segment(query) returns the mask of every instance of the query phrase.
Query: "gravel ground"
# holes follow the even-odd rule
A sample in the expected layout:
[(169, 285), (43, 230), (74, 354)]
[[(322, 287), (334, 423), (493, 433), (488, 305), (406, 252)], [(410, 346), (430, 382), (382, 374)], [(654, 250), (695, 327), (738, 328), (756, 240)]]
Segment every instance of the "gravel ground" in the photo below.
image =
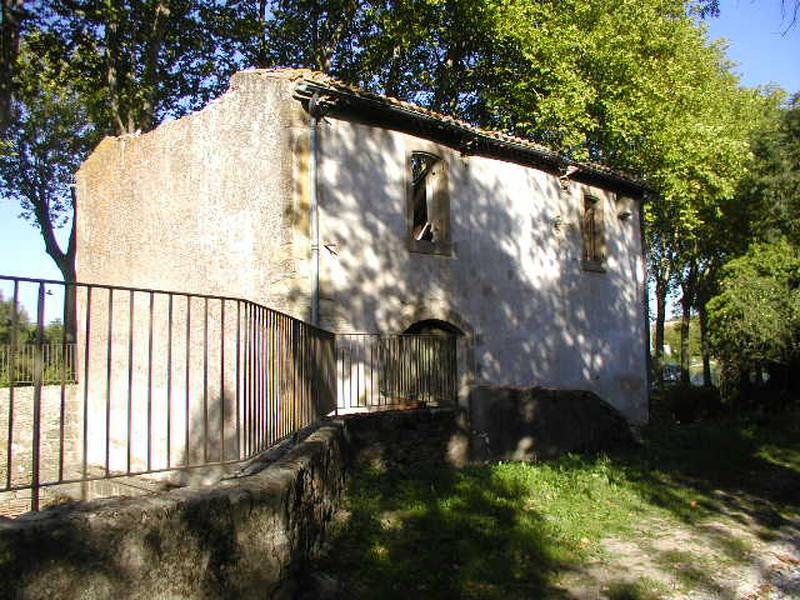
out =
[(783, 518), (773, 526), (746, 512), (732, 512), (715, 521), (698, 524), (677, 524), (670, 520), (651, 520), (641, 525), (639, 537), (621, 539), (611, 538), (604, 540), (604, 556), (592, 562), (580, 571), (563, 575), (559, 586), (566, 597), (585, 600), (602, 598), (698, 600), (767, 600), (800, 599), (800, 517)]

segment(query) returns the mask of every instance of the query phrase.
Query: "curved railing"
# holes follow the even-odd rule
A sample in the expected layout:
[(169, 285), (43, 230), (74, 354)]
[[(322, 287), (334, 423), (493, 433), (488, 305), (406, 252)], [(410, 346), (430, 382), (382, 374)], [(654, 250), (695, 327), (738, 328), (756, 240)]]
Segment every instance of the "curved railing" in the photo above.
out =
[[(0, 389), (0, 492), (5, 492), (6, 513), (37, 509), (56, 485), (60, 496), (85, 497), (95, 494), (86, 484), (119, 478), (240, 462), (256, 455), (335, 409), (335, 337), (332, 333), (253, 302), (236, 298), (152, 289), (0, 276), (5, 323), (0, 323), (0, 372), (4, 376)], [(62, 319), (62, 328), (45, 323), (57, 318)], [(30, 317), (25, 306), (35, 306)]]

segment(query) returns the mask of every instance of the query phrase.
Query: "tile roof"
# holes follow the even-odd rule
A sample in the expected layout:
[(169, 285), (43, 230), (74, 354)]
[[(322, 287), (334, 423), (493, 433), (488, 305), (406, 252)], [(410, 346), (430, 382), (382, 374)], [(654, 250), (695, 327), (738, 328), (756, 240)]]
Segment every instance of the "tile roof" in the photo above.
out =
[(494, 130), (484, 129), (452, 116), (440, 113), (406, 101), (365, 90), (356, 86), (347, 84), (325, 73), (309, 69), (291, 69), (281, 68), (264, 70), (267, 75), (298, 81), (297, 96), (303, 100), (308, 100), (315, 92), (326, 94), (341, 95), (370, 102), (374, 109), (380, 111), (381, 107), (399, 110), (408, 118), (417, 118), (429, 122), (436, 122), (448, 129), (459, 132), (462, 138), (479, 140), (485, 144), (495, 142), (498, 148), (531, 156), (535, 162), (543, 162), (562, 171), (572, 166), (578, 172), (618, 185), (623, 185), (643, 193), (647, 188), (646, 183), (628, 173), (599, 163), (588, 161), (574, 161), (548, 148), (529, 139)]

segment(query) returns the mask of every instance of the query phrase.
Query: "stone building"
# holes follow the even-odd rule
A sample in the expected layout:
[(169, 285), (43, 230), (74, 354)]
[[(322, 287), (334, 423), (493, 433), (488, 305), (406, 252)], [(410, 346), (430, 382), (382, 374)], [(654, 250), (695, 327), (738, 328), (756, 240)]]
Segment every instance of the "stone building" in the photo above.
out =
[(462, 398), (474, 383), (593, 390), (636, 424), (647, 419), (646, 305), (641, 216), (643, 189), (635, 180), (600, 165), (572, 162), (524, 139), (484, 130), (410, 104), (349, 87), (322, 74), (305, 70), (262, 70), (236, 73), (228, 92), (197, 113), (163, 124), (149, 134), (106, 138), (78, 171), (78, 280), (240, 297), (272, 307), (337, 332), (400, 332), (439, 329), (459, 336), (459, 376)]

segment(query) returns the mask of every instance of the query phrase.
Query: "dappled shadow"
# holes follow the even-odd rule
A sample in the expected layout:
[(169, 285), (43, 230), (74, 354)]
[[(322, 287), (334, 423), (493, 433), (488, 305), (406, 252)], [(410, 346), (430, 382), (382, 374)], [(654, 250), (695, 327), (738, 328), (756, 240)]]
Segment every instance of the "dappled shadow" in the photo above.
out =
[[(646, 415), (644, 326), (642, 300), (641, 248), (636, 220), (621, 221), (616, 214), (635, 206), (631, 199), (572, 181), (565, 193), (556, 175), (508, 161), (463, 154), (456, 149), (410, 135), (331, 117), (320, 122), (319, 172), (321, 313), (323, 326), (338, 332), (401, 332), (414, 322), (434, 318), (454, 325), (466, 332), (460, 384), (479, 383), (593, 390), (636, 422)], [(452, 252), (451, 256), (410, 251), (407, 219), (408, 159), (412, 151), (430, 151), (441, 157), (447, 168)], [(607, 256), (605, 273), (583, 270), (581, 226), (583, 195), (589, 191), (603, 198)], [(290, 293), (293, 302), (303, 302), (308, 296), (307, 281), (299, 280)]]
[[(741, 579), (733, 574), (746, 568), (755, 573), (770, 556), (760, 556), (758, 540), (798, 545), (800, 537), (795, 516), (800, 474), (789, 465), (774, 464), (763, 452), (768, 431), (731, 420), (648, 432), (642, 447), (608, 456), (567, 456), (540, 467), (558, 470), (560, 486), (582, 475), (607, 477), (609, 510), (628, 512), (636, 535), (623, 537), (625, 549), (608, 546), (610, 556), (595, 563), (566, 550), (558, 529), (559, 500), (544, 494), (547, 504), (531, 503), (531, 481), (503, 478), (496, 469), (477, 466), (458, 471), (410, 455), (405, 462), (400, 450), (388, 461), (385, 454), (362, 454), (362, 464), (352, 480), (345, 511), (333, 535), (327, 555), (305, 572), (297, 598), (325, 597), (332, 598), (570, 597), (582, 589), (611, 598), (659, 598), (675, 586), (721, 598), (741, 597)], [(775, 428), (768, 430), (785, 455), (799, 448), (791, 426)], [(663, 519), (653, 504), (679, 520)], [(583, 482), (576, 488), (591, 496), (592, 488)], [(327, 582), (326, 595), (316, 586), (321, 579)], [(615, 536), (613, 526), (597, 534)], [(632, 494), (644, 502), (639, 513)], [(618, 490), (619, 504), (615, 507), (613, 489)]]
[[(524, 486), (501, 480), (488, 469), (468, 468), (464, 473), (431, 464), (409, 469), (383, 469), (368, 465), (360, 469), (352, 483), (345, 523), (341, 524), (332, 542), (333, 549), (313, 568), (336, 578), (336, 598), (407, 598), (414, 595), (427, 598), (478, 597), (482, 598), (563, 597), (563, 593), (549, 583), (558, 568), (569, 568), (554, 556), (554, 542), (545, 535), (543, 517), (533, 509), (520, 509), (526, 497)], [(314, 584), (302, 580), (300, 598), (315, 596)]]
[[(765, 543), (781, 542), (800, 550), (800, 532), (797, 509), (800, 504), (800, 470), (797, 462), (782, 462), (775, 457), (790, 455), (800, 456), (800, 438), (797, 434), (798, 419), (796, 414), (782, 417), (763, 427), (751, 422), (723, 419), (690, 425), (654, 428), (646, 434), (643, 446), (635, 451), (614, 454), (613, 460), (621, 467), (628, 482), (643, 499), (664, 509), (692, 528), (693, 534), (699, 544), (731, 564), (749, 564), (753, 559), (750, 539)], [(653, 559), (663, 566), (671, 565), (677, 577), (685, 580), (685, 584), (722, 597), (735, 597), (735, 592), (721, 586), (714, 576), (715, 568), (690, 559), (682, 560), (660, 550)], [(771, 454), (768, 443), (779, 447)]]
[(628, 467), (628, 472), (645, 498), (667, 509), (684, 521), (691, 522), (714, 513), (722, 514), (769, 529), (787, 523), (780, 513), (788, 509), (795, 510), (800, 503), (800, 469), (772, 460), (764, 446), (768, 435), (786, 448), (791, 448), (800, 455), (797, 415), (792, 415), (782, 423), (775, 421), (769, 431), (755, 424), (733, 420), (719, 420), (684, 426), (673, 426), (651, 430), (646, 436), (643, 448), (636, 451), (616, 454), (615, 458)]

